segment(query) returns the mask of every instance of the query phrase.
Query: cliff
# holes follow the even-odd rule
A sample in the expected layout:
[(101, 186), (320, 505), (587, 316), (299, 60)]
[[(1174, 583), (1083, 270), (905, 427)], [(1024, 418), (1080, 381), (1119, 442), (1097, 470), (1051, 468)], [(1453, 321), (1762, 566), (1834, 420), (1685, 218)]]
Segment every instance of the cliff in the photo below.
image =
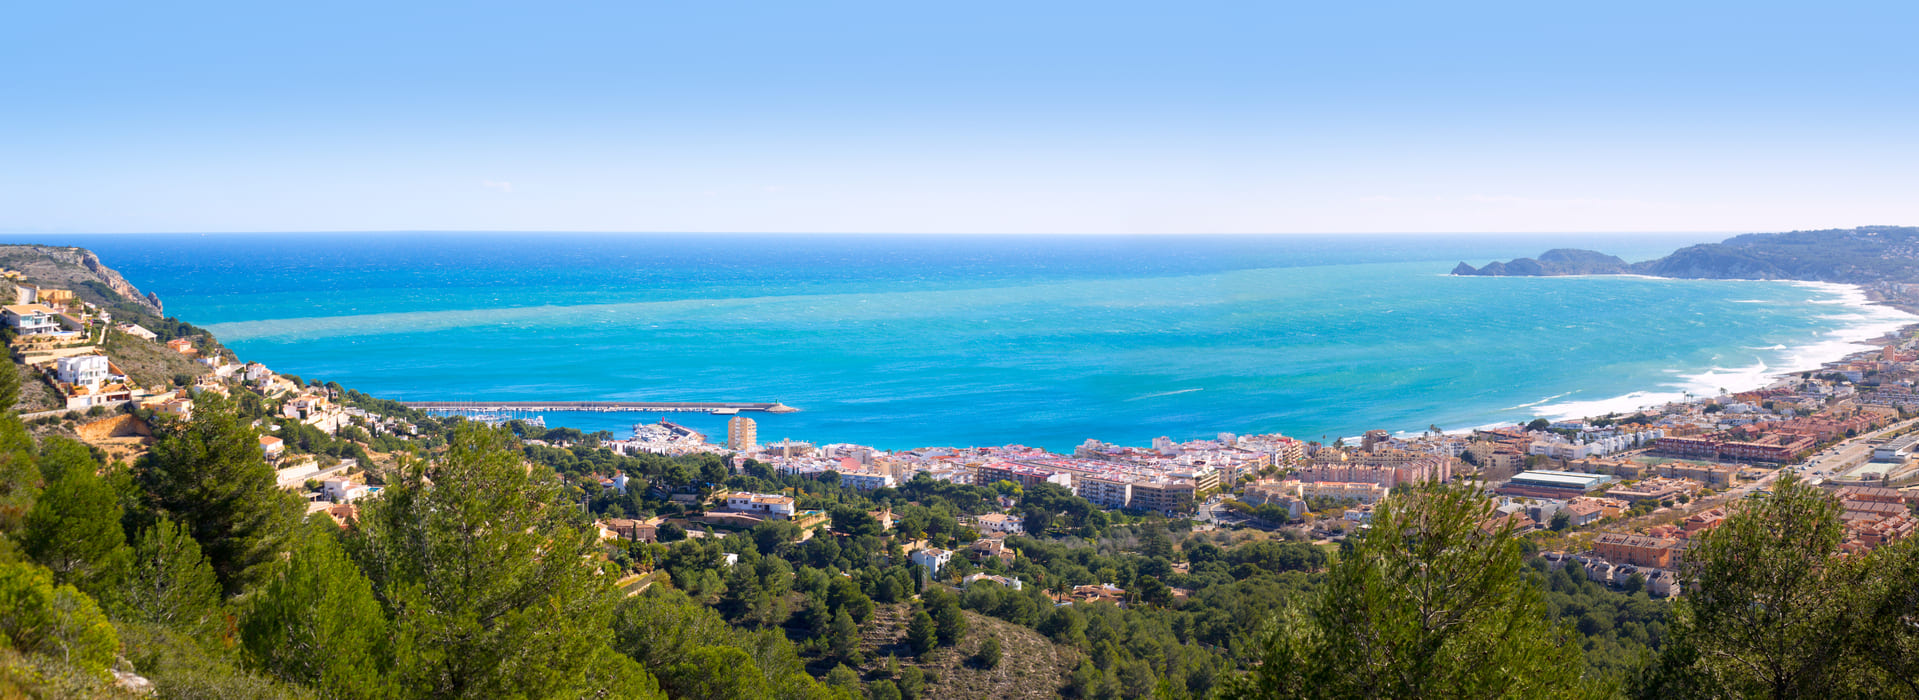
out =
[(128, 282), (116, 271), (104, 265), (92, 251), (82, 248), (33, 245), (0, 245), (0, 266), (22, 273), (23, 281), (48, 287), (71, 290), (81, 299), (106, 308), (122, 312), (136, 310), (135, 316), (165, 317), (163, 308), (157, 296), (143, 293)]
[(1783, 279), (1858, 284), (1919, 281), (1919, 227), (1871, 226), (1855, 228), (1740, 235), (1719, 243), (1689, 246), (1662, 258), (1628, 265), (1621, 259), (1591, 251), (1559, 249), (1542, 254), (1538, 260), (1523, 258), (1505, 263), (1495, 262), (1476, 269), (1462, 262), (1452, 274), (1488, 276), (1539, 276), (1630, 273), (1676, 278), (1715, 279)]

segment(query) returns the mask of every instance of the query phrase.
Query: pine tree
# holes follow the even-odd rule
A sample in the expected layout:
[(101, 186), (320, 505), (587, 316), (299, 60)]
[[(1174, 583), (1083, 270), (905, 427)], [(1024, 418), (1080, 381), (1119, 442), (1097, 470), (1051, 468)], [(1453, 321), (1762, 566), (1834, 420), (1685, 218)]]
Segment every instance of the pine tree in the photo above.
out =
[(239, 626), (241, 643), (249, 664), (285, 680), (325, 689), (342, 696), (371, 698), (388, 696), (385, 674), (390, 665), (387, 621), (365, 576), (349, 561), (332, 532), (331, 520), (308, 523), (289, 555), (289, 560), (249, 600)]
[(220, 587), (211, 567), (206, 561), (197, 544), (184, 530), (168, 519), (162, 518), (143, 532), (134, 546), (131, 566), (115, 598), (129, 617), (188, 632), (200, 631), (220, 603)]
[(1882, 633), (1850, 628), (1867, 604), (1861, 595), (1870, 560), (1834, 558), (1844, 537), (1839, 504), (1823, 490), (1788, 475), (1775, 482), (1772, 496), (1737, 509), (1689, 550), (1684, 572), (1693, 583), (1675, 607), (1669, 636), (1646, 695), (1722, 695), (1781, 698), (1822, 696), (1855, 678), (1847, 659), (1863, 635)]
[(829, 653), (833, 658), (843, 661), (852, 661), (858, 657), (860, 637), (858, 628), (848, 613), (843, 609), (834, 616), (829, 636)]
[[(98, 598), (111, 591), (123, 576), (130, 554), (126, 547), (119, 501), (108, 482), (96, 473), (97, 466), (81, 444), (57, 438), (49, 440), (49, 452), (70, 454), (43, 459), (42, 465), (56, 467), (52, 479), (25, 519), (24, 552), (51, 571), (57, 583), (71, 584)], [(83, 459), (72, 464), (71, 448), (77, 448)]]
[(1539, 590), (1523, 576), (1518, 540), (1507, 527), (1487, 534), (1480, 526), (1493, 515), (1490, 503), (1471, 485), (1430, 485), (1395, 495), (1375, 511), (1372, 527), (1359, 537), (1351, 551), (1335, 562), (1318, 597), (1306, 606), (1284, 611), (1255, 670), (1223, 686), (1219, 696), (1229, 699), (1297, 697), (1306, 698), (1560, 697), (1581, 693), (1582, 650), (1568, 630), (1550, 623)]
[(597, 537), (581, 526), (556, 474), (530, 468), (502, 431), (464, 423), (457, 427), (444, 454), (436, 462), (403, 462), (380, 497), (362, 504), (357, 534), (349, 540), (349, 550), (367, 575), (396, 628), (396, 684), (420, 695), (455, 698), (476, 697), (547, 696), (572, 690), (612, 636), (608, 624), (618, 597), (597, 564)]
[[(23, 527), (26, 513), (30, 510), (40, 491), (44, 481), (36, 462), (33, 440), (26, 427), (16, 416), (9, 413), (0, 416), (0, 534), (18, 535)], [(6, 371), (0, 369), (0, 377), (6, 377)]]
[(915, 655), (923, 656), (930, 652), (937, 644), (937, 624), (932, 617), (924, 610), (919, 610), (914, 613), (908, 624), (906, 641)]
[(933, 610), (933, 616), (937, 626), (937, 635), (940, 646), (954, 646), (963, 638), (967, 631), (967, 622), (956, 598), (949, 596)]
[(1001, 659), (1001, 646), (997, 637), (988, 637), (981, 645), (976, 655), (976, 660), (979, 666), (988, 669), (996, 668)]
[(858, 693), (861, 688), (859, 674), (843, 664), (839, 664), (829, 671), (824, 680), (832, 688)]
[(117, 633), (93, 600), (70, 585), (56, 585), (49, 571), (32, 563), (0, 564), (0, 636), (11, 648), (22, 652), (42, 654), (58, 659), (63, 663), (96, 674), (104, 673), (120, 648)]
[(193, 418), (163, 433), (137, 467), (137, 479), (155, 516), (167, 516), (183, 526), (197, 541), (227, 593), (232, 595), (261, 574), (260, 568), (281, 558), (300, 518), (301, 504), (290, 494), (277, 489), (274, 471), (265, 463), (255, 430), (218, 395), (204, 394), (196, 403)]
[(742, 562), (732, 567), (727, 574), (725, 589), (716, 608), (731, 621), (740, 622), (754, 612), (756, 604), (763, 604), (763, 593), (755, 569)]

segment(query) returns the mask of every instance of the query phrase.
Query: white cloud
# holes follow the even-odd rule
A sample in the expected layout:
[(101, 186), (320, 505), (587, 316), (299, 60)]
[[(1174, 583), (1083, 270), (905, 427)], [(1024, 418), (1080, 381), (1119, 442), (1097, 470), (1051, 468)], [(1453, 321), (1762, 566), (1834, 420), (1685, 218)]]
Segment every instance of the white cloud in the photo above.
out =
[(482, 187), (508, 193), (513, 192), (514, 188), (513, 183), (506, 181), (500, 181), (484, 180), (480, 183)]

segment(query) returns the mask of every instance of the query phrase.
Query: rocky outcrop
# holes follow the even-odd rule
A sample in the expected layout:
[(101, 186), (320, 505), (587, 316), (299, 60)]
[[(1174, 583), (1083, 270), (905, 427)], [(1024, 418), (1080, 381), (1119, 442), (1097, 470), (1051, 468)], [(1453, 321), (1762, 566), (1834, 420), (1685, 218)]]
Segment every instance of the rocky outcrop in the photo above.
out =
[(155, 317), (164, 316), (163, 308), (157, 296), (141, 292), (116, 271), (102, 263), (92, 251), (83, 248), (33, 245), (0, 245), (0, 266), (19, 271), (28, 282), (73, 290), (83, 300), (111, 308), (115, 304), (130, 304)]
[(1574, 249), (1554, 249), (1542, 254), (1538, 259), (1522, 258), (1503, 263), (1496, 261), (1476, 269), (1463, 261), (1453, 269), (1452, 274), (1470, 276), (1548, 276), (1602, 274), (1618, 274), (1630, 271), (1631, 265), (1617, 257), (1593, 251)]

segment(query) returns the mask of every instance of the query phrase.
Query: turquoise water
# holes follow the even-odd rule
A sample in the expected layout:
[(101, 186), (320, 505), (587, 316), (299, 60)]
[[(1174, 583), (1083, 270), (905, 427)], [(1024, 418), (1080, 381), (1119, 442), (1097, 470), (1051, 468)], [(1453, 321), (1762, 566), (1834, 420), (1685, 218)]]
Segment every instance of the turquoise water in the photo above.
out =
[[(761, 438), (864, 443), (884, 447), (1023, 443), (1065, 450), (1088, 438), (1139, 444), (1154, 438), (1278, 431), (1311, 439), (1352, 435), (1372, 427), (1415, 432), (1433, 424), (1453, 429), (1590, 410), (1624, 410), (1667, 397), (1747, 388), (1771, 372), (1813, 366), (1906, 319), (1902, 314), (1859, 304), (1845, 288), (1773, 282), (1681, 281), (1623, 277), (1457, 278), (1443, 274), (1461, 259), (1477, 264), (1565, 245), (1597, 247), (1635, 259), (1657, 256), (1700, 237), (1095, 237), (647, 236), (495, 234), (356, 234), (350, 235), (64, 236), (37, 240), (90, 246), (140, 288), (160, 294), (170, 314), (209, 328), (245, 359), (397, 399), (783, 401), (803, 413), (759, 416)], [(645, 414), (558, 414), (548, 424), (624, 432)], [(722, 419), (680, 413), (673, 419), (720, 435)]]

